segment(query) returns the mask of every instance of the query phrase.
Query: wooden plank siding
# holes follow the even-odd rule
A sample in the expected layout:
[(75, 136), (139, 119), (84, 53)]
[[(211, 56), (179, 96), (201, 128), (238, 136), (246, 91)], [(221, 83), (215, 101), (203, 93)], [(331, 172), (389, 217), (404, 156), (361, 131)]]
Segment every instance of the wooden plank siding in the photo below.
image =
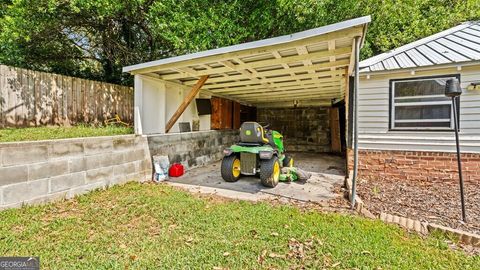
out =
[(380, 74), (370, 73), (370, 79), (366, 78), (365, 74), (361, 74), (359, 89), (359, 98), (358, 102), (359, 108), (358, 120), (359, 126), (359, 149), (423, 151), (455, 152), (455, 140), (453, 132), (433, 131), (395, 131), (389, 130), (389, 97), (390, 93), (389, 84), (391, 79), (411, 78), (441, 75), (459, 74), (463, 91), (460, 104), (460, 134), (461, 148), (462, 152), (480, 153), (480, 91), (467, 91), (466, 87), (473, 82), (480, 82), (480, 66), (463, 67), (460, 71), (456, 67), (444, 68), (439, 68), (435, 70), (416, 71), (414, 76), (409, 72), (395, 72)]
[(0, 65), (0, 128), (9, 127), (22, 127), (48, 125), (73, 125), (79, 123), (102, 123), (106, 118), (113, 117), (117, 112), (123, 121), (133, 124), (133, 88), (124, 86), (66, 76)]

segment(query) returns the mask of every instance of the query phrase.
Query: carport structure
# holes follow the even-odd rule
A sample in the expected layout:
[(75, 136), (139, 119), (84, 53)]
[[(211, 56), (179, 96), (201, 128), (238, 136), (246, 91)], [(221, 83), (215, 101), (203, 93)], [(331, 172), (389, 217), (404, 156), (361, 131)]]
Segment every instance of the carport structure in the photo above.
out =
[[(293, 34), (185, 55), (124, 67), (123, 71), (135, 75), (135, 129), (137, 134), (160, 133), (168, 133), (187, 108), (193, 99), (201, 93), (211, 96), (217, 96), (260, 108), (315, 106), (330, 106), (333, 100), (345, 100), (348, 106), (349, 78), (358, 72), (359, 50), (363, 43), (370, 16), (366, 16)], [(158, 81), (170, 86), (190, 90), (182, 99), (168, 100), (160, 102), (149, 92), (156, 91), (144, 86), (143, 79)], [(157, 111), (160, 106), (175, 106), (175, 110)], [(155, 114), (155, 119), (150, 115)]]

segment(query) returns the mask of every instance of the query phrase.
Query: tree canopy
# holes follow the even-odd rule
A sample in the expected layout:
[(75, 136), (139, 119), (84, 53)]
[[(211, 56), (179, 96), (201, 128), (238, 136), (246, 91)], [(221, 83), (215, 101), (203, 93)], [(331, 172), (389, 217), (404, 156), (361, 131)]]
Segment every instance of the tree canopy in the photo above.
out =
[(476, 0), (0, 0), (0, 63), (15, 66), (123, 84), (131, 84), (131, 77), (121, 72), (122, 66), (178, 55), (287, 34), (366, 15), (372, 15), (372, 22), (369, 26), (362, 58), (366, 58), (446, 29), (468, 20), (478, 20), (480, 16), (480, 1)]

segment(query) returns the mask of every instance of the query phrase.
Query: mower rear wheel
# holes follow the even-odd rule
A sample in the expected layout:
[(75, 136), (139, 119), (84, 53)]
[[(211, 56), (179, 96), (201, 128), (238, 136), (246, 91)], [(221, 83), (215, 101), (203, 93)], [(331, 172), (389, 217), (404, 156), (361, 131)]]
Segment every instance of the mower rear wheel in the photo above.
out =
[(280, 168), (280, 164), (277, 157), (275, 156), (268, 160), (261, 160), (260, 167), (260, 177), (262, 185), (263, 185), (267, 187), (274, 187), (278, 184), (281, 170)]
[(233, 155), (231, 155), (223, 158), (221, 165), (221, 174), (223, 179), (227, 182), (236, 182), (240, 177), (241, 171), (240, 164), (240, 160), (237, 156)]

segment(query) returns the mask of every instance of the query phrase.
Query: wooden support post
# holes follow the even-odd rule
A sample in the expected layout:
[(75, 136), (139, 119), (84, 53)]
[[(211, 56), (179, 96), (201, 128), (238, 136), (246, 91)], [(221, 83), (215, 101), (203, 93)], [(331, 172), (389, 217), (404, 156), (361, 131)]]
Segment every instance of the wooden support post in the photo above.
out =
[(183, 113), (190, 103), (195, 97), (197, 95), (201, 88), (205, 83), (209, 76), (205, 75), (206, 76), (202, 76), (192, 88), (189, 94), (185, 97), (183, 101), (167, 123), (165, 129), (165, 133), (168, 133), (178, 119)]

